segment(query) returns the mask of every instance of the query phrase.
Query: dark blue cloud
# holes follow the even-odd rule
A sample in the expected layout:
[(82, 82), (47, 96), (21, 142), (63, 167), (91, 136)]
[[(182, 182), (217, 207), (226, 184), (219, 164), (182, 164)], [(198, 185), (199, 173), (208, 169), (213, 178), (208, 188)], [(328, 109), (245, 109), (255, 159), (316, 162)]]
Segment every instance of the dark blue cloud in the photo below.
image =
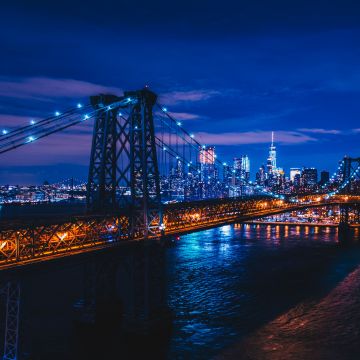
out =
[[(46, 97), (33, 87), (34, 98), (24, 98), (22, 90), (12, 91), (1, 88), (4, 83), (32, 82), (34, 78), (43, 78), (51, 84), (57, 81), (64, 84), (87, 84), (87, 88), (96, 90), (98, 86), (113, 88), (132, 89), (148, 84), (159, 94), (190, 93), (207, 93), (211, 95), (197, 100), (190, 98), (168, 104), (171, 111), (196, 115), (183, 123), (193, 132), (215, 133), (284, 132), (300, 131), (305, 141), (295, 144), (281, 143), (279, 147), (279, 164), (285, 167), (306, 165), (332, 169), (344, 154), (358, 155), (359, 134), (350, 130), (359, 127), (360, 110), (358, 106), (360, 91), (360, 6), (354, 1), (189, 1), (125, 1), (79, 2), (65, 0), (61, 2), (15, 0), (4, 5), (0, 17), (0, 39), (1, 47), (0, 68), (0, 122), (6, 120), (5, 115), (15, 115), (19, 117), (41, 117), (59, 107), (65, 108), (85, 98), (87, 92), (75, 92), (72, 97), (51, 93)], [(254, 170), (267, 159), (267, 143), (250, 144), (240, 143), (229, 146), (216, 145), (219, 153), (226, 161), (245, 152), (250, 155)], [(20, 150), (11, 156), (11, 165), (4, 160), (4, 171), (26, 172)], [(77, 163), (87, 161), (83, 152), (79, 160), (71, 162), (67, 157), (56, 159), (63, 172), (74, 171)], [(304, 132), (297, 129), (313, 129), (338, 130), (337, 134), (322, 132)], [(47, 171), (55, 176), (58, 170), (50, 171), (51, 165)], [(306, 141), (306, 136), (314, 137), (315, 141)], [(13, 169), (17, 160), (22, 164)], [(3, 172), (1, 182), (7, 176)], [(61, 140), (66, 144), (65, 135)]]

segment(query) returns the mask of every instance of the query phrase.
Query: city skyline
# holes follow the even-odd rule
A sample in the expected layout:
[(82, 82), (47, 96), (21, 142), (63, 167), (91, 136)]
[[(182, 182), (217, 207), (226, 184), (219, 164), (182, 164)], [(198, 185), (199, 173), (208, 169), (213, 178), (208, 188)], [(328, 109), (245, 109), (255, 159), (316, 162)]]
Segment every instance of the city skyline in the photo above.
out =
[[(248, 155), (240, 155), (238, 154), (228, 161), (223, 162), (224, 167), (228, 166), (236, 168), (236, 161), (241, 160), (242, 156), (247, 158), (247, 171), (249, 175), (247, 180), (251, 182), (255, 182), (258, 171), (262, 168), (266, 169), (267, 165), (266, 165), (269, 160), (269, 157), (259, 164), (254, 165)], [(214, 164), (217, 157), (215, 145), (203, 145), (199, 152), (198, 161), (199, 165), (204, 164)], [(30, 183), (19, 181), (11, 183), (3, 179), (0, 180), (0, 185), (19, 185), (23, 186), (34, 185), (40, 185), (46, 182), (55, 183), (58, 181), (62, 181), (70, 179), (76, 177), (76, 175), (70, 174), (66, 174), (61, 177), (53, 179), (50, 177), (38, 180), (38, 182)], [(300, 172), (303, 169), (312, 168), (304, 164), (304, 165), (300, 167), (296, 167), (292, 166), (288, 169), (284, 169), (284, 176), (292, 181), (291, 171), (298, 168)], [(269, 148), (268, 146), (269, 151), (274, 151), (276, 142), (274, 139), (274, 132), (271, 132), (272, 135), (271, 140), (271, 144)], [(320, 175), (320, 172), (327, 172), (332, 173), (328, 169), (320, 168), (316, 170), (318, 170)], [(82, 181), (86, 181), (86, 174), (80, 178)], [(277, 160), (276, 153), (275, 149), (275, 165)], [(278, 169), (283, 170), (280, 166)]]
[[(277, 134), (278, 155), (282, 160), (281, 166), (285, 168), (306, 166), (334, 171), (338, 162), (345, 155), (356, 156), (360, 132), (358, 122), (360, 111), (358, 106), (359, 52), (355, 46), (360, 34), (360, 30), (356, 20), (360, 10), (356, 7), (348, 8), (346, 0), (339, 6), (334, 3), (312, 3), (304, 1), (296, 5), (278, 0), (270, 5), (254, 2), (245, 7), (233, 1), (226, 1), (221, 8), (212, 0), (201, 5), (186, 3), (186, 7), (176, 6), (170, 13), (164, 1), (156, 2), (153, 9), (135, 5), (114, 5), (106, 1), (101, 8), (84, 7), (77, 3), (62, 2), (74, 11), (64, 11), (60, 5), (38, 0), (33, 2), (19, 1), (4, 4), (1, 14), (2, 52), (0, 80), (0, 122), (2, 128), (22, 125), (73, 106), (78, 102), (85, 103), (88, 96), (102, 92), (121, 94), (122, 90), (141, 88), (147, 84), (160, 95), (160, 100), (202, 143), (216, 146), (219, 157), (225, 161), (244, 153), (248, 154), (254, 164), (262, 164), (272, 130)], [(2, 158), (0, 174), (1, 181), (13, 183), (18, 179), (25, 183), (38, 183), (47, 178), (55, 181), (65, 173), (86, 177), (89, 158), (92, 124), (87, 124), (27, 147), (25, 155), (21, 149)], [(121, 20), (105, 10), (110, 7), (123, 15)], [(101, 22), (98, 18), (98, 11), (106, 14), (108, 22)], [(145, 30), (149, 35), (145, 41), (140, 34)]]
[[(248, 178), (251, 182), (256, 182), (257, 171), (263, 167), (265, 170), (267, 167), (267, 172), (271, 173), (272, 169), (279, 171), (287, 178), (291, 179), (291, 170), (295, 168), (301, 169), (312, 168), (304, 164), (300, 167), (291, 166), (283, 171), (283, 167), (277, 167), (277, 149), (276, 145), (275, 132), (271, 130), (271, 141), (269, 149), (269, 154), (267, 158), (260, 162), (258, 166), (254, 166), (250, 167), (250, 163), (253, 163), (248, 155), (241, 155), (241, 157), (245, 156), (247, 158)], [(235, 161), (239, 159), (240, 154), (235, 154), (232, 158), (227, 161), (223, 161), (223, 159), (219, 159), (216, 152), (215, 145), (206, 145), (202, 145), (201, 149), (199, 149), (198, 160), (199, 164), (215, 164), (215, 159), (226, 166), (230, 165), (236, 168)], [(53, 178), (49, 176), (42, 179), (38, 177), (37, 181), (32, 183), (21, 180), (16, 182), (7, 182), (5, 178), (1, 178), (0, 185), (20, 185), (24, 186), (31, 185), (40, 185), (45, 182), (53, 183), (74, 177), (79, 177), (85, 181), (87, 174), (79, 172), (70, 173), (65, 176), (63, 174), (58, 177)], [(318, 168), (319, 172), (332, 172), (327, 169), (323, 168)], [(2, 134), (7, 135), (8, 129), (2, 128)], [(30, 119), (29, 124), (31, 125), (36, 123), (35, 119)], [(339, 163), (336, 163), (333, 168), (337, 167)], [(46, 169), (45, 165), (40, 167), (41, 168)], [(38, 140), (34, 142), (38, 144)]]
[(360, 3), (353, 0), (139, 0), (135, 1), (109, 0), (14, 0), (1, 2), (0, 20), (0, 360), (191, 359), (360, 360), (360, 146)]

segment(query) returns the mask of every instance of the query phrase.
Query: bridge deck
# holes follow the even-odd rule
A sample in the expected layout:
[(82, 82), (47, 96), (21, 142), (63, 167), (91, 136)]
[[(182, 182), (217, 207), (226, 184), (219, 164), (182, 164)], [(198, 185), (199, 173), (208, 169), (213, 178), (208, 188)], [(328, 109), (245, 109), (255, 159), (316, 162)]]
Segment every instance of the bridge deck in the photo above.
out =
[[(46, 217), (38, 216), (24, 216), (18, 219), (4, 217), (0, 224), (0, 269), (6, 267), (53, 259), (60, 256), (64, 256), (111, 247), (124, 242), (143, 240), (141, 234), (134, 238), (128, 237), (129, 219), (126, 214), (92, 215), (73, 213), (64, 215), (59, 213), (48, 213)], [(360, 196), (351, 198), (345, 197), (339, 197), (320, 201), (293, 203), (276, 199), (262, 198), (212, 200), (170, 204), (164, 206), (165, 235), (187, 233), (234, 222), (242, 222), (270, 215), (313, 207), (326, 206), (332, 206), (342, 204), (360, 204)], [(159, 233), (152, 238), (161, 237)]]

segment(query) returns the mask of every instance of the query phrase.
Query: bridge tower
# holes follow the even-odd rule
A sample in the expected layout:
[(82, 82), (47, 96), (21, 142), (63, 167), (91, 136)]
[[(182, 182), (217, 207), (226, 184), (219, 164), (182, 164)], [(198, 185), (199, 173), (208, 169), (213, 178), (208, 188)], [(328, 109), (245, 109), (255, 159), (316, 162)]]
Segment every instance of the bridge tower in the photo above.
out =
[(351, 190), (351, 182), (350, 182), (352, 167), (352, 160), (350, 157), (346, 156), (345, 156), (343, 160), (343, 184), (345, 184), (343, 190), (345, 193), (349, 193)]
[(360, 180), (360, 158), (353, 158), (345, 156), (343, 160), (342, 175), (343, 173), (342, 183), (343, 187), (342, 188), (342, 193), (349, 194), (353, 193), (357, 194), (359, 190), (359, 186), (358, 184)]
[(88, 211), (95, 213), (106, 213), (123, 212), (129, 216), (127, 235), (131, 238), (145, 238), (159, 234), (162, 224), (162, 219), (159, 172), (157, 160), (153, 116), (153, 108), (157, 98), (156, 94), (146, 88), (142, 90), (125, 92), (123, 98), (112, 95), (100, 95), (91, 97), (91, 103), (97, 113), (94, 125), (92, 145), (88, 180), (87, 201)]
[(2, 358), (4, 360), (16, 360), (18, 353), (19, 322), (20, 298), (20, 283), (15, 280), (13, 281), (9, 281), (2, 287), (0, 287), (0, 294), (4, 293), (6, 301), (5, 329), (4, 354)]

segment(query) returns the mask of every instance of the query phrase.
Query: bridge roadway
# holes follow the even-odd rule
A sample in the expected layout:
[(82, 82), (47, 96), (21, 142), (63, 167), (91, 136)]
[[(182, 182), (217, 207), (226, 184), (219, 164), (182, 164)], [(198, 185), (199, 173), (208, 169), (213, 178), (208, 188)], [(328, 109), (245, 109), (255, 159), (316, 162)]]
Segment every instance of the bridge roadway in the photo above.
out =
[[(82, 207), (76, 206), (66, 212), (52, 210), (44, 214), (44, 208), (33, 206), (29, 216), (25, 214), (0, 218), (0, 270), (71, 255), (112, 247), (132, 241), (144, 240), (140, 232), (131, 240), (128, 235), (129, 218), (127, 214), (95, 215), (86, 215)], [(265, 197), (204, 200), (189, 202), (176, 203), (164, 205), (163, 213), (164, 215), (165, 235), (176, 235), (218, 226), (235, 222), (240, 222), (291, 211), (305, 209), (310, 207), (331, 206), (343, 204), (360, 204), (360, 196), (351, 196), (339, 195), (328, 198), (323, 195), (309, 195), (305, 197), (298, 198), (296, 202)], [(160, 238), (160, 233), (152, 238)]]

